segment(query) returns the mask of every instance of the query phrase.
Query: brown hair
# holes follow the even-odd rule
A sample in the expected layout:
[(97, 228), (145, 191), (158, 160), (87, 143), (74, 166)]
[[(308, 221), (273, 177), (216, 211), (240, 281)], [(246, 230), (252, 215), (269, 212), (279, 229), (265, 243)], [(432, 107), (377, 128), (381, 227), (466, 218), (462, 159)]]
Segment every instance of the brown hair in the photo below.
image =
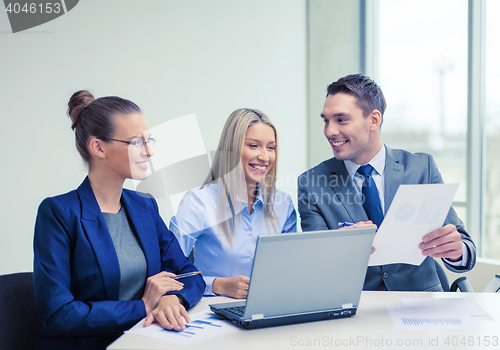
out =
[(343, 77), (329, 85), (327, 89), (327, 95), (334, 95), (338, 93), (342, 93), (351, 95), (357, 98), (357, 106), (362, 109), (365, 117), (366, 117), (375, 109), (379, 111), (383, 117), (386, 107), (386, 100), (380, 87), (370, 78), (361, 74), (354, 74)]
[(76, 147), (81, 156), (86, 163), (90, 164), (91, 158), (88, 146), (89, 139), (92, 137), (97, 137), (104, 140), (112, 138), (114, 131), (114, 125), (111, 117), (120, 114), (141, 113), (140, 108), (134, 103), (128, 100), (114, 96), (103, 97), (96, 99), (90, 91), (81, 90), (74, 93), (71, 97), (68, 103), (68, 116), (72, 119), (72, 124), (71, 128), (75, 131), (75, 139)]

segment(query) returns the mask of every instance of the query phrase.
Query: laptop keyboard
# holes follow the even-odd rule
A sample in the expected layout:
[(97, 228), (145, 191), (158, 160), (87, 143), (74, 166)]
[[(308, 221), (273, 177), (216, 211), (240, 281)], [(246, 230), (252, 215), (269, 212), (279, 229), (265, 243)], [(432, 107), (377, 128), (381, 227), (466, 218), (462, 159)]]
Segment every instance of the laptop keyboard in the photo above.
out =
[(239, 317), (243, 317), (244, 315), (245, 310), (245, 306), (239, 306), (235, 307), (230, 307), (223, 309), (226, 311), (235, 315)]

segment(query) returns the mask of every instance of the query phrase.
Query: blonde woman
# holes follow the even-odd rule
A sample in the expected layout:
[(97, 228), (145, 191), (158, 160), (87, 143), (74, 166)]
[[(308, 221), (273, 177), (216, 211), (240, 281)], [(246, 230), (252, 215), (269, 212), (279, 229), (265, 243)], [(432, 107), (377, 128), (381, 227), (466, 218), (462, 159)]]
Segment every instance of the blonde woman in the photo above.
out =
[(201, 188), (187, 192), (180, 204), (176, 216), (170, 221), (170, 229), (176, 236), (187, 257), (194, 247), (194, 263), (201, 270), (206, 283), (206, 294), (216, 294), (225, 295), (235, 298), (246, 298), (256, 242), (258, 235), (291, 232), (296, 232), (296, 213), (289, 195), (276, 190), (277, 138), (276, 128), (265, 114), (257, 110), (249, 109), (238, 109), (231, 114), (225, 124), (210, 172)]

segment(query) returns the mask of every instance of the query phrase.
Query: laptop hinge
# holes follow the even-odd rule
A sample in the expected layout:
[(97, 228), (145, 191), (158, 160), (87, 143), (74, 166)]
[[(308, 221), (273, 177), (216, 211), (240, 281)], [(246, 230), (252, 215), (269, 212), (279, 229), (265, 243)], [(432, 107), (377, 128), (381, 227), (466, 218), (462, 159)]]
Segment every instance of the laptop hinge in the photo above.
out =
[(264, 314), (253, 314), (252, 316), (252, 320), (256, 320), (265, 318), (264, 317)]
[(342, 309), (344, 309), (353, 308), (353, 304), (352, 303), (348, 303), (346, 304), (342, 304)]

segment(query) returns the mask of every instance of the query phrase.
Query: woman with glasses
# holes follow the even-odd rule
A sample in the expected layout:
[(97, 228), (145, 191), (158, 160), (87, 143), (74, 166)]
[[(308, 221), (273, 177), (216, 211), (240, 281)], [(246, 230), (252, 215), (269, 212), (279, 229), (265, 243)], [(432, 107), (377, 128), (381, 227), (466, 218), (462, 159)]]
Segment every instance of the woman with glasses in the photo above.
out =
[(225, 124), (217, 151), (209, 173), (201, 189), (188, 191), (181, 201), (176, 216), (171, 219), (170, 229), (176, 236), (185, 254), (189, 255), (194, 247), (194, 263), (203, 273), (206, 284), (206, 294), (219, 294), (237, 298), (246, 298), (256, 242), (258, 235), (289, 232), (296, 232), (296, 213), (289, 195), (276, 190), (277, 136), (276, 129), (268, 117), (260, 111), (251, 109), (238, 109), (231, 114)]
[(68, 111), (76, 138), (76, 147), (88, 167), (88, 176), (77, 189), (65, 194), (45, 199), (39, 207), (34, 233), (34, 279), (36, 306), (43, 331), (36, 348), (45, 349), (103, 349), (123, 332), (145, 317), (145, 326), (157, 320), (166, 330), (185, 330), (183, 318), (190, 322), (186, 310), (197, 303), (203, 294), (205, 287), (202, 277), (197, 275), (180, 279), (175, 278), (178, 274), (196, 271), (195, 266), (185, 257), (174, 236), (167, 228), (159, 215), (157, 204), (151, 196), (122, 188), (126, 178), (141, 180), (145, 178), (154, 143), (141, 110), (133, 102), (114, 96), (95, 99), (89, 91), (78, 91), (70, 98)]

